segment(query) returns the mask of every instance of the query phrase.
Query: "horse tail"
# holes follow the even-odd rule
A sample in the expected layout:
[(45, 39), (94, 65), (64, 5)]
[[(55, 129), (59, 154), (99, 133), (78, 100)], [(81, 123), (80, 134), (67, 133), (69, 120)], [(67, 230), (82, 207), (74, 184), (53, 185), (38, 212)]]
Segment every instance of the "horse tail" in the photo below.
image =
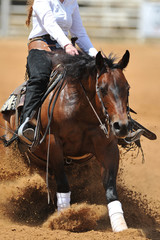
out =
[(28, 9), (28, 13), (26, 23), (27, 27), (29, 27), (31, 22), (31, 18), (33, 9), (33, 6), (32, 8), (34, 0), (27, 0), (27, 4), (29, 8)]

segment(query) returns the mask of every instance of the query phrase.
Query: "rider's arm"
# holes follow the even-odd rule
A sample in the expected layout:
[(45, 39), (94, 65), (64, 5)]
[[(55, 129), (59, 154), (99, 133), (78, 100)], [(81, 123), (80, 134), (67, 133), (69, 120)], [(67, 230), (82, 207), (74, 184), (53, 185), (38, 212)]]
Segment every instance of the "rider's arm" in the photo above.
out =
[(73, 14), (72, 17), (72, 26), (70, 30), (72, 37), (76, 37), (79, 39), (76, 42), (79, 47), (85, 52), (92, 56), (96, 56), (97, 52), (97, 51), (93, 46), (90, 40), (82, 23), (81, 16), (80, 16), (78, 3), (77, 3)]

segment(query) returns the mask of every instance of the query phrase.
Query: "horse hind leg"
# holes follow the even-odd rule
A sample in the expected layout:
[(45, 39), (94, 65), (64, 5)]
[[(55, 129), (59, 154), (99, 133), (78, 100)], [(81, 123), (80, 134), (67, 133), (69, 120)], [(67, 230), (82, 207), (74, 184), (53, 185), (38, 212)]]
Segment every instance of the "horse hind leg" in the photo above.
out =
[(70, 207), (71, 193), (69, 187), (68, 181), (64, 170), (64, 165), (62, 166), (59, 165), (58, 169), (59, 170), (54, 173), (56, 182), (57, 184), (57, 191), (56, 195), (57, 199), (57, 209), (59, 213), (65, 209)]
[(55, 140), (54, 136), (52, 135), (51, 143), (52, 141), (50, 152), (53, 154), (50, 154), (51, 166), (51, 167), (53, 171), (57, 187), (57, 191), (56, 195), (57, 201), (57, 206), (58, 212), (60, 212), (67, 208), (71, 207), (70, 206), (71, 193), (70, 190), (67, 177), (65, 173), (64, 166), (64, 161), (63, 152), (61, 146), (58, 142), (59, 141)]
[(57, 192), (57, 208), (58, 212), (60, 212), (64, 210), (65, 209), (70, 207), (70, 200), (71, 192), (65, 193), (61, 193)]

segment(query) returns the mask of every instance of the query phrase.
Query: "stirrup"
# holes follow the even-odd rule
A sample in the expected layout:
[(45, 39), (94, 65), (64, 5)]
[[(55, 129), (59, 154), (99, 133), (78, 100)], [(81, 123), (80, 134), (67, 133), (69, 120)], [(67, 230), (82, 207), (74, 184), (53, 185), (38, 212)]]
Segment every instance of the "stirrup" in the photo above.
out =
[(30, 119), (28, 116), (26, 119), (19, 128), (18, 131), (18, 136), (21, 140), (29, 145), (31, 145), (33, 143), (34, 139), (34, 130), (32, 128), (28, 128), (24, 129), (27, 123), (28, 123)]

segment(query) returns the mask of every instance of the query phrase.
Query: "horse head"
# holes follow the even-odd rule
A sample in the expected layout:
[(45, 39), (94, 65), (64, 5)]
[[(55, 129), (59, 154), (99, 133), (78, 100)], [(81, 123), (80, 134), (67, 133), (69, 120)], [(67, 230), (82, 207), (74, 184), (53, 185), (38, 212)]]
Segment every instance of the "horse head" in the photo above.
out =
[(124, 138), (129, 134), (130, 128), (130, 123), (129, 118), (128, 107), (129, 85), (123, 73), (123, 69), (128, 65), (129, 59), (129, 51), (127, 50), (120, 61), (118, 63), (114, 63), (114, 58), (110, 55), (108, 58), (101, 55), (101, 52), (98, 53), (96, 57), (96, 65), (98, 74), (97, 77), (97, 88), (99, 93), (99, 97), (105, 108), (106, 112), (108, 116), (110, 127), (114, 135), (119, 138)]

